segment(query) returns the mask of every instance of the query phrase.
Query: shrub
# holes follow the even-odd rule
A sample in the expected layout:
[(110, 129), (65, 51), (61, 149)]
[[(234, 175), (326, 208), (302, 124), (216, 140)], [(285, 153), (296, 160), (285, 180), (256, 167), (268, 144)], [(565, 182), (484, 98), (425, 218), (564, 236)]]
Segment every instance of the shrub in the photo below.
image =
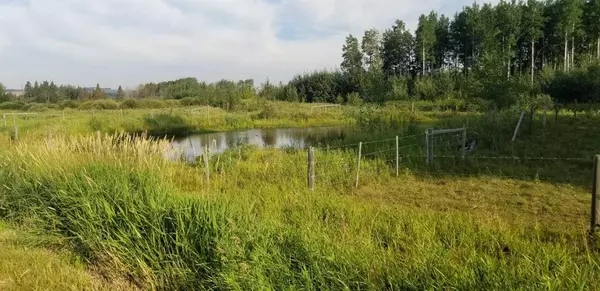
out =
[(3, 102), (1, 103), (0, 104), (0, 109), (7, 110), (22, 110), (24, 104), (20, 102)]
[(202, 99), (190, 97), (186, 97), (179, 100), (179, 101), (182, 106), (195, 106), (204, 105), (205, 103)]
[(135, 100), (137, 106), (133, 108), (158, 109), (167, 107), (166, 102), (165, 104), (162, 100), (154, 99), (145, 99), (141, 100)]
[(358, 106), (362, 104), (362, 99), (361, 99), (359, 94), (355, 92), (353, 93), (348, 94), (347, 99), (347, 103), (351, 105)]
[(554, 99), (564, 103), (568, 103), (572, 102), (576, 99), (580, 101), (596, 100), (600, 100), (600, 65), (592, 65), (586, 68), (578, 68), (568, 72), (556, 72), (554, 75), (546, 73), (542, 82), (543, 91), (548, 94)]
[(29, 105), (27, 109), (26, 109), (27, 111), (38, 112), (48, 111), (49, 109), (45, 104), (33, 103), (29, 104), (27, 105)]
[(277, 114), (277, 109), (275, 105), (276, 104), (270, 104), (266, 106), (259, 115), (259, 118), (264, 119), (268, 119), (275, 118)]
[(415, 92), (418, 98), (422, 100), (434, 100), (439, 97), (436, 86), (435, 82), (432, 77), (424, 77), (418, 78), (415, 82)]
[(180, 107), (181, 105), (180, 101), (179, 100), (171, 99), (167, 99), (169, 100), (165, 100), (161, 101), (165, 104), (165, 107), (169, 108), (176, 107)]
[(94, 109), (99, 110), (111, 110), (118, 109), (119, 105), (116, 101), (112, 100), (96, 100), (92, 101), (88, 101), (81, 104), (80, 103), (79, 109), (84, 110), (90, 110)]
[(144, 118), (145, 128), (148, 133), (152, 135), (183, 135), (188, 133), (194, 128), (182, 117), (177, 115), (163, 114), (159, 114), (154, 116), (147, 116)]
[(126, 99), (128, 100), (124, 100), (119, 106), (120, 108), (127, 109), (134, 109), (139, 107), (137, 106), (139, 106), (137, 101), (133, 99)]
[(60, 103), (60, 107), (64, 109), (65, 108), (69, 108), (74, 109), (79, 107), (79, 103), (77, 101), (71, 100), (65, 100)]

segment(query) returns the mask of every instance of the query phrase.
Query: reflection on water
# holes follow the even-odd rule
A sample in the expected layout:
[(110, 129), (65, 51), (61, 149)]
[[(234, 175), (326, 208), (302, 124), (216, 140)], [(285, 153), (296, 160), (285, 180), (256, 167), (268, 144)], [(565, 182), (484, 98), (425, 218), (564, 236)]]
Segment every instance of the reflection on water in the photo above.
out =
[(321, 142), (343, 139), (347, 130), (342, 127), (314, 127), (312, 128), (283, 128), (253, 129), (245, 131), (212, 133), (193, 135), (172, 141), (174, 148), (185, 156), (187, 160), (191, 160), (200, 155), (204, 147), (209, 146), (211, 153), (222, 153), (228, 149), (247, 144), (257, 146), (261, 148), (303, 148), (309, 145), (315, 145)]

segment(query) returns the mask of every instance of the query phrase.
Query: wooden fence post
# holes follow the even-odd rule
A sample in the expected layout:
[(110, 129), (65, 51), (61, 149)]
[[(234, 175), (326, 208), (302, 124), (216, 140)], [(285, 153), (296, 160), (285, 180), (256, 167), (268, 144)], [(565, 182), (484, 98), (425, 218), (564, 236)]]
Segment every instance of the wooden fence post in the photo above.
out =
[(525, 114), (525, 110), (522, 110), (519, 120), (514, 132), (512, 140), (514, 142), (516, 140), (519, 130), (520, 127)]
[(575, 101), (574, 116), (576, 119), (577, 117), (578, 103), (577, 99), (573, 100)]
[(557, 103), (556, 102), (554, 106), (555, 116), (555, 122), (556, 122), (558, 118), (559, 108), (559, 104)]
[(396, 136), (396, 175), (398, 178), (399, 174), (399, 138), (400, 137)]
[(315, 190), (315, 168), (314, 170), (315, 164), (315, 151), (314, 147), (309, 147), (308, 152), (308, 174), (307, 172), (308, 185), (309, 189), (314, 192)]
[(355, 186), (357, 189), (359, 181), (360, 166), (361, 162), (362, 148), (362, 142), (359, 142), (359, 148), (358, 155), (357, 168), (356, 179)]
[(592, 194), (591, 209), (590, 232), (592, 236), (595, 234), (598, 223), (598, 193), (600, 190), (600, 168), (599, 170), (600, 165), (599, 163), (600, 155), (596, 155), (594, 159), (594, 168), (593, 185)]

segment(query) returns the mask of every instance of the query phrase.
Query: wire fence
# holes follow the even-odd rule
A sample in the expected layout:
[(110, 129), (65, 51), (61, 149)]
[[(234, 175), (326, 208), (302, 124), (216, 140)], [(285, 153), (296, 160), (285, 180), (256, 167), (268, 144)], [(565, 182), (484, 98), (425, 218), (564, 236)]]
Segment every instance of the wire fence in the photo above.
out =
[[(430, 138), (432, 162), (428, 164), (426, 133), (370, 141), (317, 148), (315, 166), (315, 173), (316, 183), (323, 183), (335, 186), (352, 185), (359, 186), (379, 177), (399, 175), (407, 171), (413, 174), (424, 176), (469, 178), (485, 176), (506, 179), (544, 181), (559, 183), (566, 183), (589, 187), (589, 174), (593, 161), (593, 157), (572, 157), (519, 155), (505, 155), (488, 151), (484, 148), (480, 154), (474, 145), (464, 144), (471, 141), (462, 141), (462, 133), (453, 133), (436, 136)], [(464, 149), (470, 151), (463, 154)]]

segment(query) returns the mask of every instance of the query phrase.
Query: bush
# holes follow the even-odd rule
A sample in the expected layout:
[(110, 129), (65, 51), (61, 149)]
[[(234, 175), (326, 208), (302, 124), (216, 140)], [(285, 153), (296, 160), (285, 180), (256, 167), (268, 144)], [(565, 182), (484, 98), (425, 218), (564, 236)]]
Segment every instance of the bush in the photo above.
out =
[(159, 114), (154, 116), (145, 116), (144, 121), (147, 132), (152, 135), (184, 135), (192, 131), (193, 127), (182, 117), (177, 115), (163, 114)]
[(27, 111), (36, 112), (40, 112), (47, 111), (48, 109), (48, 108), (45, 104), (35, 103), (27, 103), (29, 104), (25, 104), (22, 108), (22, 110)]
[(180, 101), (178, 100), (173, 99), (169, 99), (167, 100), (163, 100), (163, 102), (167, 108), (180, 107), (181, 105)]
[(350, 105), (358, 106), (362, 104), (362, 99), (361, 99), (359, 94), (355, 92), (347, 95), (347, 103)]
[(138, 108), (139, 105), (137, 101), (133, 99), (128, 99), (121, 102), (121, 104), (119, 106), (120, 108), (125, 109), (133, 109)]
[(203, 100), (198, 98), (186, 97), (179, 100), (179, 101), (182, 106), (196, 106), (205, 105), (206, 102), (203, 102)]
[(60, 108), (64, 109), (65, 108), (75, 109), (79, 107), (79, 103), (73, 100), (65, 100), (60, 103)]
[(275, 118), (277, 114), (277, 107), (274, 105), (276, 104), (268, 104), (259, 115), (259, 118), (264, 119), (268, 119)]
[(571, 103), (576, 99), (580, 101), (596, 101), (600, 100), (600, 65), (592, 65), (586, 68), (578, 68), (568, 72), (557, 72), (554, 74), (545, 73), (542, 82), (543, 91), (548, 94), (554, 99), (563, 103)]
[(143, 100), (139, 100), (137, 101), (138, 105), (138, 108), (157, 109), (164, 108), (168, 107), (166, 103), (161, 100), (155, 99), (145, 99)]
[(20, 102), (2, 102), (4, 103), (0, 103), (0, 109), (7, 110), (22, 110), (24, 104)]
[(423, 100), (434, 100), (439, 97), (436, 86), (435, 82), (432, 77), (422, 77), (415, 80), (415, 93), (418, 99)]
[(112, 100), (96, 100), (92, 101), (88, 101), (81, 104), (80, 103), (79, 109), (82, 110), (93, 110), (91, 109), (100, 110), (111, 110), (118, 109), (119, 105), (116, 101)]

